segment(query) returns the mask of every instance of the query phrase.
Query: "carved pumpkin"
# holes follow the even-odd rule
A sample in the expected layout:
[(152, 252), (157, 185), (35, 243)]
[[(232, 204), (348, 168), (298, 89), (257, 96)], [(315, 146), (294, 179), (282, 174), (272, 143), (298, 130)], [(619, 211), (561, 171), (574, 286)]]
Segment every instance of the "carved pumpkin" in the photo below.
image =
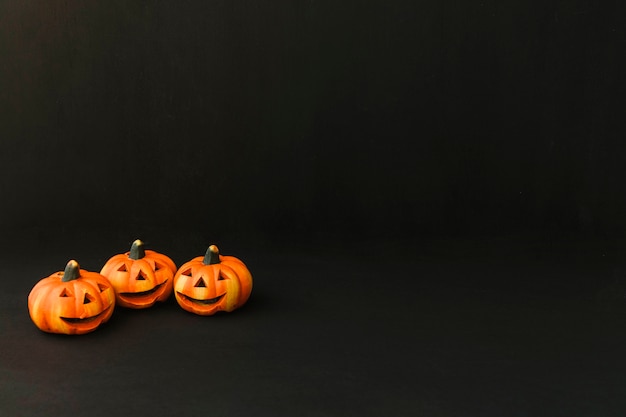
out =
[(158, 301), (164, 301), (170, 296), (172, 289), (172, 280), (176, 271), (176, 265), (169, 257), (151, 250), (145, 250), (142, 240), (136, 240), (132, 245), (129, 252), (111, 257), (105, 264), (100, 273), (108, 279), (115, 289), (117, 304), (123, 307), (138, 309), (151, 307)]
[(39, 281), (33, 288), (28, 297), (28, 308), (31, 319), (40, 330), (51, 333), (70, 334), (84, 334), (92, 331), (110, 318), (113, 312), (115, 304), (115, 295), (112, 287), (105, 277), (97, 273), (80, 269), (79, 264), (74, 260), (70, 260), (66, 266), (65, 270), (57, 272)]
[(183, 309), (199, 315), (212, 315), (219, 311), (230, 312), (242, 306), (249, 298), (252, 288), (252, 275), (242, 261), (232, 256), (221, 256), (217, 247), (213, 245), (208, 248), (204, 257), (199, 256), (182, 265), (176, 273), (174, 280), (174, 292), (176, 300)]

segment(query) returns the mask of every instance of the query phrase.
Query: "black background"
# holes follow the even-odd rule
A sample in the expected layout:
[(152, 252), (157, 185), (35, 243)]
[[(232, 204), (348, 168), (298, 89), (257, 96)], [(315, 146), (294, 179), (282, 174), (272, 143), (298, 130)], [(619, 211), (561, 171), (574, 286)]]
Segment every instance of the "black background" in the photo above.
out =
[[(626, 411), (624, 347), (624, 239), (626, 231), (625, 92), (626, 7), (617, 1), (320, 1), (0, 2), (0, 223), (2, 259), (0, 415), (93, 415), (204, 412), (217, 415), (623, 416)], [(109, 256), (126, 251), (136, 237), (172, 257), (178, 265), (217, 243), (224, 254), (239, 256), (251, 269), (256, 282), (250, 302), (237, 312), (206, 318), (184, 313), (173, 300), (145, 311), (117, 310), (110, 322), (88, 336), (67, 337), (42, 334), (29, 321), (26, 306), (27, 293), (38, 280), (64, 267), (68, 259), (77, 259), (85, 269), (98, 271)]]

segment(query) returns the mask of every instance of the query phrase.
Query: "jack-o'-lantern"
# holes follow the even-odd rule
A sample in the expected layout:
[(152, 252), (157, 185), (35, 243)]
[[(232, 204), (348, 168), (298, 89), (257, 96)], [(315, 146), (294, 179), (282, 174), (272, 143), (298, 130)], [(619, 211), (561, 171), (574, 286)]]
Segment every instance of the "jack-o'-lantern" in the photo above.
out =
[(105, 277), (100, 274), (83, 270), (75, 260), (70, 260), (66, 266), (65, 270), (57, 272), (39, 281), (33, 288), (28, 297), (28, 308), (31, 319), (40, 330), (51, 333), (70, 334), (83, 334), (93, 331), (110, 318), (114, 310), (115, 302), (115, 291)]
[(117, 304), (123, 307), (138, 309), (151, 307), (158, 301), (165, 301), (171, 295), (173, 278), (176, 271), (176, 265), (168, 256), (151, 250), (145, 250), (142, 240), (136, 240), (132, 244), (129, 252), (111, 257), (105, 264), (100, 273), (106, 277), (115, 289)]
[(208, 249), (204, 257), (199, 256), (182, 265), (178, 270), (174, 278), (174, 292), (176, 300), (183, 309), (199, 315), (212, 315), (219, 311), (230, 312), (242, 306), (249, 298), (252, 288), (252, 275), (244, 263), (236, 257), (220, 255), (218, 248), (212, 244)]

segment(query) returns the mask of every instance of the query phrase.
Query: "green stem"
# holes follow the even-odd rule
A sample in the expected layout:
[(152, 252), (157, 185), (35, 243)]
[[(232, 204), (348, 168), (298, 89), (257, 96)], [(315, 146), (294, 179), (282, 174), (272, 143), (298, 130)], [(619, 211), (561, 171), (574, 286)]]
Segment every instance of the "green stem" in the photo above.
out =
[(74, 280), (80, 277), (80, 267), (77, 261), (73, 260), (70, 260), (67, 264), (64, 271), (62, 279), (62, 282), (66, 282)]
[(142, 258), (146, 256), (145, 255), (145, 251), (143, 246), (143, 242), (138, 239), (133, 242), (133, 243), (130, 250), (129, 258), (133, 260), (143, 259)]
[(218, 246), (212, 245), (207, 249), (203, 262), (206, 265), (215, 264), (220, 263), (219, 255), (219, 251), (217, 247)]

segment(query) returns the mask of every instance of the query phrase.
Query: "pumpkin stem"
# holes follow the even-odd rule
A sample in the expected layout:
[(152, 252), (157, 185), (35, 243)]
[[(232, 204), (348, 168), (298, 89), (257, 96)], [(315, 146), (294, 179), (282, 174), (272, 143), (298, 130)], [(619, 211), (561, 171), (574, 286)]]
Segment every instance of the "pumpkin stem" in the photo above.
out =
[(212, 245), (207, 249), (203, 262), (203, 264), (207, 265), (220, 263), (219, 252), (219, 251), (217, 247), (218, 246)]
[(80, 267), (77, 261), (73, 260), (70, 260), (67, 264), (64, 271), (62, 279), (62, 282), (67, 282), (73, 280), (74, 280), (80, 277)]
[(130, 259), (135, 260), (141, 259), (145, 256), (145, 252), (143, 244), (144, 243), (140, 240), (138, 239), (133, 242), (130, 250), (129, 257)]

